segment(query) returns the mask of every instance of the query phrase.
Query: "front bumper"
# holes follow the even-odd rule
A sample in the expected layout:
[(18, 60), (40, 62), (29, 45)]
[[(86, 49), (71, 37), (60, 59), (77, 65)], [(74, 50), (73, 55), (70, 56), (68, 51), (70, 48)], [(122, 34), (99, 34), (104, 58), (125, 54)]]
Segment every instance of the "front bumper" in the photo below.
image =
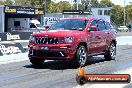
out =
[(41, 46), (37, 46), (29, 47), (29, 55), (28, 53), (29, 58), (41, 58), (51, 60), (72, 60), (74, 58), (75, 52), (76, 51), (74, 46), (73, 48), (71, 45), (59, 45), (57, 46), (53, 45), (49, 46), (51, 45), (47, 46), (48, 47), (48, 51), (47, 49), (45, 50), (44, 50), (40, 48), (44, 46), (42, 44)]

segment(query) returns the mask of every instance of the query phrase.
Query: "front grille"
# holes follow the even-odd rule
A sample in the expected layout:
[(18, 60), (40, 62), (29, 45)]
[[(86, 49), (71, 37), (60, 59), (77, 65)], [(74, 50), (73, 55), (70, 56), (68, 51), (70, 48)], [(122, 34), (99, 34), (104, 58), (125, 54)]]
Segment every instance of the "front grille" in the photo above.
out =
[[(61, 52), (49, 52), (38, 50), (36, 51), (35, 49), (33, 52), (33, 55), (38, 56), (53, 57), (65, 57), (67, 55), (63, 52), (59, 53)], [(64, 56), (62, 56), (63, 53)], [(62, 53), (62, 54), (61, 55), (61, 53)]]
[(54, 38), (44, 37), (36, 37), (35, 40), (37, 44), (58, 44), (58, 38)]

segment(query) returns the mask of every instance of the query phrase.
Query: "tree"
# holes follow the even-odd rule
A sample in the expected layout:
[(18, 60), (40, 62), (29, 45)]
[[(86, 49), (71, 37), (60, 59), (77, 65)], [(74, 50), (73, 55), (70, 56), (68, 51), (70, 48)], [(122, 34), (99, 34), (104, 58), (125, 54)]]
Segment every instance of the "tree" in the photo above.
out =
[(14, 5), (17, 6), (31, 6), (30, 3), (30, 1), (24, 0), (15, 0), (15, 1)]
[(63, 10), (67, 10), (71, 9), (71, 6), (69, 2), (65, 1), (60, 1), (58, 4), (58, 11), (56, 12), (62, 12)]
[(0, 5), (4, 5), (4, 2), (2, 1), (0, 1)]
[(126, 21), (128, 23), (132, 21), (132, 5), (127, 5), (126, 8), (126, 18), (127, 16)]
[(80, 6), (80, 9), (86, 10), (89, 5), (93, 7), (96, 6), (98, 6), (99, 3), (98, 0), (81, 0), (81, 5), (83, 6)]
[(11, 0), (3, 0), (5, 1), (0, 1), (0, 5), (13, 5), (13, 1)]
[(63, 11), (61, 10), (67, 10), (71, 9), (71, 6), (69, 2), (65, 1), (61, 1), (58, 3), (51, 2), (49, 5), (48, 10), (48, 12), (52, 13), (61, 12)]
[(99, 4), (101, 6), (110, 6), (108, 7), (114, 6), (114, 2), (113, 4), (110, 0), (101, 0)]
[(32, 7), (36, 7), (36, 4), (40, 3), (37, 1), (39, 0), (29, 0), (31, 8)]
[(114, 5), (111, 10), (111, 19), (112, 23), (113, 23), (120, 26), (121, 25), (123, 25), (124, 17), (123, 8), (122, 7), (118, 5)]
[(98, 6), (99, 4), (98, 0), (91, 0), (91, 5), (94, 6)]
[(48, 6), (48, 11), (49, 13), (53, 13), (57, 12), (57, 3), (51, 2)]
[(81, 5), (83, 6), (81, 6), (84, 11), (86, 5), (86, 1), (85, 0), (81, 0)]
[(4, 3), (4, 5), (13, 5), (13, 1), (11, 0), (5, 0)]
[[(44, 7), (45, 3), (47, 4), (47, 5), (52, 1), (50, 0), (13, 0), (15, 1), (15, 5), (20, 6), (25, 6), (38, 7)], [(46, 2), (45, 2), (45, 1), (46, 1)]]

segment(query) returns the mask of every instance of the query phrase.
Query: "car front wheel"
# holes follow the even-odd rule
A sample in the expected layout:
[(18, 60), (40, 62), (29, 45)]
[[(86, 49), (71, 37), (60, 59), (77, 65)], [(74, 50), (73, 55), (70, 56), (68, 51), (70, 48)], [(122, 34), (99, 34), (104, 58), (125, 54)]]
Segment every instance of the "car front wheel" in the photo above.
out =
[(82, 46), (79, 46), (77, 50), (76, 55), (75, 62), (77, 63), (73, 63), (78, 67), (81, 66), (85, 66), (87, 61), (87, 51), (85, 47), (86, 46), (80, 45)]

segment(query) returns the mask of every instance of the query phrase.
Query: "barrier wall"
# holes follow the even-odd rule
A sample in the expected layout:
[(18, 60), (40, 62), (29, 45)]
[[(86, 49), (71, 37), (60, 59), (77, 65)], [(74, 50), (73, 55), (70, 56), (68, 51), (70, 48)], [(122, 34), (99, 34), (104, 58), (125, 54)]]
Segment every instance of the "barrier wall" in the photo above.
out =
[(0, 33), (0, 41), (6, 41), (19, 40), (28, 40), (30, 36), (33, 32), (3, 32), (5, 33)]
[(2, 43), (4, 44), (0, 44), (0, 56), (7, 55), (15, 54), (20, 53), (24, 53), (25, 51), (21, 44), (20, 43), (10, 44), (6, 44)]

